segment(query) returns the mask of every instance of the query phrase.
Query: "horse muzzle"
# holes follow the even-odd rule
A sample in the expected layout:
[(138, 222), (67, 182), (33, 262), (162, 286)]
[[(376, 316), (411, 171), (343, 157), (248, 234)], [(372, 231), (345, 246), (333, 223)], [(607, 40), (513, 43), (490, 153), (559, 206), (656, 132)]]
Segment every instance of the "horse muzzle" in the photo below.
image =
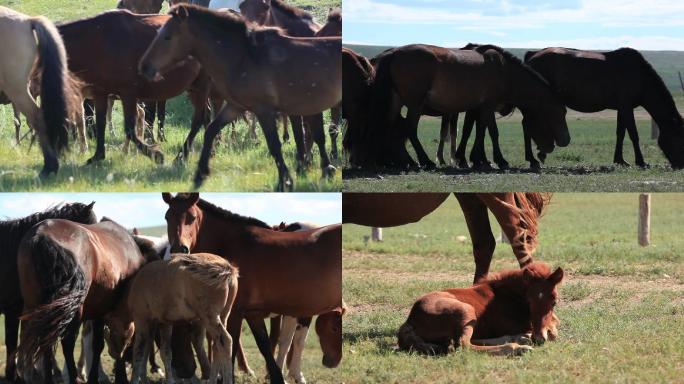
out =
[(150, 81), (159, 81), (163, 79), (163, 78), (160, 74), (156, 69), (149, 65), (142, 65), (139, 70), (141, 75)]
[(325, 367), (330, 368), (334, 368), (338, 366), (341, 360), (341, 357), (335, 357), (327, 355), (324, 355), (322, 359), (322, 363)]

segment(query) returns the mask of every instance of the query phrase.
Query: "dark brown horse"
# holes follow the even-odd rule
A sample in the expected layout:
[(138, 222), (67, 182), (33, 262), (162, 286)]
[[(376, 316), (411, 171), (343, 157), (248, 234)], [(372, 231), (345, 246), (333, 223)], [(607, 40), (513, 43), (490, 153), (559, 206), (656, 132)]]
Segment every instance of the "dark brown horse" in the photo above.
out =
[[(407, 320), (398, 330), (398, 345), (403, 350), (413, 350), (426, 354), (445, 354), (454, 347), (466, 348), (497, 355), (519, 355), (533, 348), (527, 345), (532, 341), (539, 344), (556, 337), (558, 321), (553, 311), (558, 298), (557, 287), (563, 279), (563, 270), (559, 268), (552, 272), (547, 264), (535, 262), (520, 270), (510, 270), (486, 279), (469, 288), (455, 288), (431, 292), (420, 297), (413, 305)], [(532, 335), (531, 340), (527, 337), (528, 333)]]
[[(638, 133), (634, 117), (633, 109), (639, 106), (645, 108), (660, 128), (658, 143), (672, 167), (678, 169), (684, 167), (684, 122), (666, 85), (651, 65), (636, 49), (624, 48), (607, 52), (593, 52), (562, 48), (548, 48), (538, 51), (526, 52), (525, 61), (548, 80), (566, 106), (577, 111), (589, 113), (610, 109), (617, 110), (617, 136), (613, 162), (622, 165), (630, 165), (623, 159), (623, 143), (626, 130), (633, 144), (636, 164), (641, 167), (647, 166), (640, 149)], [(536, 163), (528, 140), (526, 144), (526, 159), (532, 163)]]
[(119, 9), (127, 9), (134, 13), (141, 14), (156, 14), (160, 12), (163, 4), (165, 0), (119, 0), (117, 7)]
[[(282, 112), (290, 116), (297, 115), (306, 116), (317, 115), (341, 102), (341, 38), (293, 38), (282, 34), (279, 30), (248, 26), (244, 19), (230, 13), (219, 13), (200, 7), (180, 4), (171, 10), (169, 19), (140, 62), (140, 71), (149, 78), (155, 78), (160, 73), (191, 56), (197, 59), (214, 81), (215, 88), (227, 102), (207, 128), (197, 172), (195, 178), (195, 187), (199, 187), (209, 174), (209, 158), (215, 137), (226, 124), (235, 120), (247, 110), (255, 113), (265, 134), (270, 153), (274, 157), (279, 175), (277, 190), (292, 189), (292, 180), (282, 155), (280, 141), (277, 134), (276, 123), (277, 112)], [(331, 164), (325, 151), (325, 138), (322, 130), (314, 130), (314, 138), (319, 144), (323, 176), (333, 176), (335, 169)]]
[[(487, 276), (496, 244), (489, 220), (488, 209), (493, 213), (506, 236), (511, 242), (511, 246), (520, 266), (523, 267), (532, 261), (532, 256), (537, 244), (538, 220), (549, 200), (548, 196), (538, 193), (527, 193), (518, 192), (491, 194), (455, 193), (463, 212), (473, 245), (473, 253), (476, 265), (474, 278), (475, 282)], [(450, 194), (446, 193), (375, 193), (371, 194), (355, 193), (343, 193), (343, 222), (376, 227), (390, 227), (416, 222), (440, 206)]]
[(363, 140), (364, 125), (368, 123), (368, 104), (370, 101), (370, 87), (375, 75), (375, 70), (370, 61), (365, 57), (347, 48), (342, 48), (342, 70), (343, 82), (342, 117), (347, 120), (347, 128), (343, 137), (343, 149), (347, 154), (348, 160), (351, 165), (357, 165), (357, 159), (363, 154), (359, 153), (359, 145), (353, 145)]
[(445, 115), (476, 109), (480, 112), (478, 119), (483, 127), (491, 123), (493, 112), (512, 105), (520, 108), (524, 112), (528, 110), (536, 111), (536, 118), (529, 122), (530, 134), (543, 152), (552, 152), (554, 145), (565, 146), (569, 144), (570, 139), (565, 121), (565, 107), (559, 102), (546, 81), (537, 73), (509, 52), (492, 45), (480, 46), (474, 50), (454, 50), (428, 45), (410, 45), (393, 49), (380, 56), (378, 60), (371, 98), (369, 131), (363, 143), (357, 143), (367, 158), (361, 159), (364, 164), (390, 163), (403, 167), (411, 163), (403, 147), (403, 134), (392, 131), (401, 117), (400, 112), (403, 105), (408, 108), (406, 119), (407, 128), (406, 133), (417, 153), (420, 164), (428, 167), (432, 164), (417, 138), (418, 121), (426, 106)]
[(23, 302), (21, 296), (17, 271), (17, 253), (20, 241), (25, 233), (36, 224), (48, 219), (55, 218), (65, 219), (85, 224), (91, 224), (97, 221), (93, 209), (94, 202), (88, 205), (78, 203), (74, 203), (53, 207), (46, 210), (20, 219), (0, 221), (0, 241), (2, 248), (0, 255), (0, 313), (5, 313), (5, 341), (7, 356), (5, 371), (5, 378), (13, 382), (18, 380), (15, 362), (19, 328), (19, 316), (23, 308)]
[[(93, 359), (87, 382), (93, 384), (98, 383), (98, 370), (101, 352), (104, 346), (103, 333), (103, 317), (114, 308), (126, 281), (147, 261), (135, 241), (126, 229), (111, 221), (103, 221), (96, 224), (86, 225), (59, 219), (48, 219), (34, 226), (24, 236), (18, 249), (17, 268), (24, 307), (22, 330), (17, 356), (21, 373), (30, 372), (33, 365), (39, 358), (49, 356), (57, 340), (61, 337), (70, 383), (75, 383), (77, 373), (73, 355), (74, 346), (81, 321), (93, 320)], [(124, 360), (116, 360), (117, 377), (125, 373)], [(51, 372), (50, 358), (43, 358), (44, 372)], [(52, 381), (48, 374), (47, 381)]]
[(300, 318), (304, 318), (333, 311), (342, 311), (341, 282), (341, 225), (334, 225), (308, 231), (294, 232), (273, 231), (269, 225), (254, 218), (244, 217), (222, 209), (199, 198), (199, 194), (179, 194), (174, 197), (164, 192), (163, 199), (169, 206), (166, 216), (169, 241), (173, 252), (212, 252), (225, 258), (240, 270), (240, 288), (228, 322), (228, 329), (234, 341), (233, 357), (238, 347), (242, 320), (246, 319), (255, 338), (259, 349), (265, 360), (271, 382), (284, 383), (282, 374), (274, 359), (265, 325), (264, 318), (273, 313)]
[(135, 133), (136, 106), (138, 101), (152, 101), (165, 100), (188, 90), (194, 108), (190, 133), (183, 148), (190, 146), (195, 135), (205, 120), (206, 104), (208, 93), (209, 80), (203, 73), (198, 62), (191, 59), (187, 59), (165, 72), (163, 79), (149, 80), (138, 74), (137, 68), (139, 60), (156, 35), (158, 30), (170, 17), (165, 15), (135, 15), (126, 10), (109, 11), (93, 17), (59, 25), (59, 30), (63, 37), (69, 58), (69, 69), (77, 75), (87, 86), (84, 93), (95, 101), (97, 133), (97, 146), (95, 154), (87, 163), (103, 160), (105, 156), (105, 132), (107, 101), (109, 95), (119, 95), (123, 106), (126, 137), (132, 141), (141, 152), (159, 162), (163, 162), (163, 156), (158, 147), (145, 144)]

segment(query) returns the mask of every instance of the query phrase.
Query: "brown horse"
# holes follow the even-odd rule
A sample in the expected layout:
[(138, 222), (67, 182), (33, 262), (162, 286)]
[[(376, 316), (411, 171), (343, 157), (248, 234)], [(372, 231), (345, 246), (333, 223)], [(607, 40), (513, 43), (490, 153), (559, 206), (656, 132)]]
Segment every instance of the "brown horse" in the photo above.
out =
[[(677, 169), (684, 167), (684, 121), (677, 109), (672, 96), (661, 78), (650, 64), (636, 49), (624, 48), (607, 52), (593, 52), (562, 48), (548, 48), (538, 51), (530, 51), (526, 53), (524, 61), (548, 80), (566, 106), (577, 111), (589, 113), (610, 109), (617, 110), (617, 136), (613, 162), (620, 165), (629, 165), (623, 158), (623, 143), (626, 130), (633, 144), (636, 164), (641, 167), (647, 167), (640, 149), (638, 133), (633, 112), (634, 107), (643, 106), (660, 128), (658, 144), (673, 168)], [(532, 163), (536, 162), (528, 140), (526, 144), (526, 159)]]
[[(0, 35), (6, 37), (6, 43), (3, 47), (3, 53), (0, 57), (0, 90), (19, 112), (27, 117), (28, 125), (37, 133), (44, 159), (44, 164), (39, 177), (45, 177), (58, 171), (59, 165), (58, 157), (68, 146), (68, 120), (71, 113), (69, 99), (73, 97), (68, 86), (67, 57), (63, 41), (52, 23), (46, 17), (31, 17), (4, 7), (0, 7)], [(42, 78), (40, 90), (41, 103), (40, 108), (29, 91), (29, 84), (35, 63)]]
[(456, 288), (428, 293), (419, 298), (414, 304), (407, 320), (398, 330), (398, 343), (401, 350), (413, 350), (426, 354), (445, 354), (453, 347), (459, 347), (500, 355), (519, 355), (533, 348), (517, 343), (530, 340), (525, 335), (531, 332), (533, 341), (539, 344), (556, 337), (558, 322), (553, 312), (558, 296), (557, 287), (563, 279), (563, 270), (559, 268), (552, 272), (547, 264), (535, 262), (520, 270), (508, 270), (485, 280), (469, 288)]
[(20, 219), (0, 221), (0, 241), (3, 245), (0, 255), (0, 313), (5, 313), (4, 330), (7, 357), (5, 371), (5, 378), (14, 382), (18, 380), (15, 362), (15, 354), (18, 340), (19, 328), (19, 316), (23, 307), (23, 303), (20, 291), (17, 269), (17, 253), (22, 236), (35, 225), (47, 219), (60, 218), (86, 224), (91, 224), (97, 221), (93, 209), (94, 202), (88, 205), (79, 203), (73, 203), (54, 207)]
[[(106, 321), (111, 330), (110, 345), (114, 344), (113, 353), (121, 359), (124, 351), (133, 339), (133, 330), (135, 331), (134, 368), (131, 384), (136, 384), (146, 379), (146, 366), (152, 345), (153, 337), (158, 329), (160, 336), (160, 348), (165, 370), (165, 376), (168, 383), (173, 383), (174, 379), (171, 367), (171, 347), (172, 325), (181, 322), (195, 322), (201, 329), (200, 334), (206, 333), (209, 337), (209, 344), (213, 351), (213, 358), (209, 383), (216, 383), (219, 371), (226, 382), (232, 383), (232, 339), (226, 330), (225, 326), (238, 290), (238, 270), (220, 256), (209, 254), (174, 254), (167, 260), (154, 261), (143, 266), (126, 288), (126, 292), (113, 312), (107, 315)], [(169, 287), (160, 294), (157, 288), (162, 285)], [(204, 354), (201, 347), (199, 355)]]
[[(98, 382), (98, 370), (101, 352), (104, 346), (102, 317), (113, 309), (127, 280), (148, 260), (143, 256), (136, 242), (126, 229), (111, 221), (103, 221), (96, 224), (86, 225), (59, 219), (48, 219), (34, 226), (24, 236), (18, 249), (17, 268), (24, 309), (21, 337), (17, 355), (20, 372), (27, 373), (39, 358), (49, 356), (57, 339), (61, 337), (70, 383), (75, 383), (77, 374), (73, 354), (80, 321), (93, 320), (93, 360), (88, 377), (88, 382), (94, 384)], [(116, 363), (117, 379), (126, 373), (121, 359)], [(50, 358), (43, 358), (44, 372), (51, 372)], [(52, 381), (48, 374), (47, 381)]]
[(358, 160), (362, 155), (359, 151), (359, 145), (353, 145), (360, 142), (364, 139), (362, 135), (365, 129), (362, 125), (367, 124), (368, 116), (368, 104), (370, 101), (370, 86), (375, 75), (375, 70), (368, 59), (350, 49), (342, 47), (342, 70), (343, 82), (342, 117), (347, 120), (347, 128), (343, 138), (343, 149), (347, 154), (349, 163), (357, 166)]
[(160, 12), (163, 4), (165, 0), (119, 0), (117, 5), (117, 9), (127, 9), (134, 13), (141, 14), (156, 14)]
[(108, 95), (119, 95), (123, 106), (126, 137), (131, 140), (141, 152), (159, 162), (163, 162), (163, 156), (158, 147), (145, 144), (135, 133), (135, 129), (137, 101), (153, 101), (164, 100), (178, 95), (187, 90), (194, 109), (190, 132), (183, 148), (190, 146), (198, 130), (205, 120), (206, 102), (208, 96), (209, 80), (201, 70), (199, 63), (192, 59), (188, 59), (166, 72), (163, 79), (156, 81), (149, 81), (138, 74), (137, 67), (139, 60), (162, 26), (170, 18), (165, 15), (135, 15), (126, 10), (118, 10), (108, 12), (92, 17), (59, 25), (69, 57), (69, 69), (88, 85), (84, 88), (84, 94), (95, 101), (97, 133), (97, 145), (95, 153), (88, 163), (103, 160), (105, 156), (105, 130)]
[(233, 357), (239, 344), (240, 329), (243, 318), (247, 320), (261, 353), (265, 360), (271, 382), (284, 383), (282, 374), (274, 359), (263, 318), (273, 313), (302, 318), (334, 311), (342, 311), (341, 284), (341, 225), (333, 225), (309, 231), (295, 232), (285, 232), (273, 231), (269, 225), (256, 219), (241, 216), (222, 209), (200, 199), (197, 193), (175, 195), (164, 193), (162, 198), (169, 206), (166, 216), (169, 241), (174, 252), (207, 252), (220, 255), (240, 269), (240, 289), (228, 322), (228, 329), (234, 341)]
[[(490, 125), (495, 112), (511, 105), (518, 107), (524, 112), (535, 111), (535, 118), (528, 122), (529, 132), (542, 151), (549, 153), (554, 149), (554, 145), (567, 146), (570, 140), (565, 119), (565, 107), (560, 103), (547, 82), (537, 73), (509, 52), (492, 45), (480, 46), (473, 50), (454, 50), (428, 45), (410, 45), (389, 50), (378, 58), (370, 105), (370, 121), (366, 138), (359, 143), (366, 159), (360, 159), (362, 164), (392, 164), (404, 167), (412, 163), (403, 147), (403, 137), (407, 135), (418, 155), (419, 164), (430, 168), (432, 164), (417, 138), (418, 121), (425, 107), (443, 114), (450, 114), (477, 109), (481, 126)], [(406, 119), (406, 133), (392, 131), (401, 117), (400, 112), (403, 105), (408, 108)]]
[[(474, 279), (475, 283), (487, 276), (496, 244), (489, 220), (488, 209), (493, 213), (506, 236), (511, 240), (511, 246), (520, 266), (523, 267), (532, 262), (532, 256), (537, 244), (538, 220), (549, 200), (549, 196), (531, 192), (527, 193), (517, 192), (491, 194), (455, 193), (464, 215), (473, 244), (473, 253), (476, 265)], [(371, 194), (355, 193), (344, 193), (343, 198), (343, 222), (376, 227), (390, 227), (416, 222), (440, 206), (450, 194), (446, 193), (375, 193)]]
[[(199, 188), (209, 174), (209, 159), (215, 137), (226, 124), (235, 120), (247, 109), (255, 113), (265, 134), (270, 153), (275, 159), (279, 175), (277, 190), (292, 189), (292, 182), (288, 168), (284, 161), (276, 128), (277, 111), (290, 115), (314, 115), (339, 103), (341, 99), (341, 62), (340, 58), (341, 38), (292, 38), (281, 34), (279, 30), (248, 27), (244, 19), (231, 13), (219, 13), (200, 7), (180, 4), (170, 11), (171, 16), (151, 45), (140, 63), (140, 72), (149, 78), (154, 78), (171, 66), (191, 56), (197, 59), (214, 81), (214, 86), (227, 102), (207, 128), (194, 185)], [(319, 144), (323, 176), (333, 176), (335, 169), (331, 164), (324, 149), (325, 141), (322, 131), (314, 130), (314, 138)]]

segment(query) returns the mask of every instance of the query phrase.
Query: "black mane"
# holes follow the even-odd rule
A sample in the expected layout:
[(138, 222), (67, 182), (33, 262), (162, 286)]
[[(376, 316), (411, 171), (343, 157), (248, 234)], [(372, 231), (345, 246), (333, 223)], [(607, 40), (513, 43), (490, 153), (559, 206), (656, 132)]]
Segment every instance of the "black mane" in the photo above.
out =
[(246, 22), (241, 16), (230, 12), (217, 12), (200, 6), (189, 4), (180, 4), (171, 9), (169, 14), (175, 17), (181, 8), (186, 9), (190, 19), (191, 18), (197, 19), (199, 23), (218, 33), (227, 33), (247, 35), (248, 29)]
[(481, 53), (489, 49), (492, 49), (498, 52), (508, 60), (520, 66), (521, 67), (535, 78), (544, 84), (545, 86), (550, 87), (549, 82), (535, 70), (526, 63), (521, 60), (521, 59), (510, 52), (498, 46), (491, 44), (486, 44), (482, 45), (470, 43), (462, 49), (471, 49)]
[(203, 212), (212, 214), (226, 220), (231, 221), (236, 221), (248, 226), (255, 226), (268, 229), (271, 229), (271, 226), (258, 219), (251, 217), (243, 216), (224, 209), (202, 199), (197, 202), (197, 205)]

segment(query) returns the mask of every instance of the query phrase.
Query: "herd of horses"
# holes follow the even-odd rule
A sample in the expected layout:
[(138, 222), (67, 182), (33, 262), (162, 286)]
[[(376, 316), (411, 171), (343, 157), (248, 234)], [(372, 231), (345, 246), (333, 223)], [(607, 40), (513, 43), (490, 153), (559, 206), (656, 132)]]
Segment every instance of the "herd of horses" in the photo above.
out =
[[(525, 156), (532, 169), (536, 170), (555, 146), (566, 147), (571, 141), (565, 117), (567, 108), (587, 113), (611, 109), (617, 111), (617, 137), (613, 161), (617, 164), (628, 165), (623, 156), (623, 140), (627, 131), (633, 144), (636, 164), (641, 167), (647, 167), (639, 146), (639, 139), (633, 112), (635, 107), (643, 107), (659, 126), (658, 144), (674, 169), (684, 168), (684, 122), (667, 87), (651, 65), (638, 51), (626, 47), (608, 52), (583, 51), (563, 48), (550, 48), (527, 52), (523, 61), (505, 49), (492, 45), (469, 44), (461, 49), (450, 49), (422, 44), (414, 44), (386, 50), (370, 60), (347, 48), (343, 48), (343, 115), (348, 124), (343, 142), (351, 167), (366, 168), (382, 167), (430, 169), (436, 166), (423, 149), (416, 132), (421, 115), (441, 116), (442, 124), (437, 156), (441, 165), (445, 165), (443, 149), (447, 134), (451, 137), (451, 160), (460, 167), (469, 167), (464, 150), (475, 123), (476, 135), (470, 158), (473, 168), (491, 167), (485, 153), (484, 141), (487, 129), (492, 140), (494, 160), (501, 170), (509, 167), (499, 145), (495, 114), (508, 115), (516, 109), (521, 111)], [(456, 126), (460, 112), (466, 112), (461, 143), (456, 149)], [(417, 154), (417, 163), (407, 152), (405, 143), (408, 139)], [(533, 154), (532, 141), (537, 145), (538, 157)]]
[[(344, 308), (341, 295), (341, 225), (317, 226), (301, 223), (271, 226), (257, 219), (230, 212), (201, 199), (197, 193), (171, 195), (165, 192), (167, 236), (159, 238), (141, 235), (105, 218), (98, 222), (91, 204), (66, 204), (19, 219), (0, 222), (0, 237), (4, 246), (0, 258), (0, 312), (5, 313), (5, 333), (7, 349), (6, 378), (13, 382), (53, 382), (55, 346), (60, 340), (65, 361), (64, 381), (96, 383), (103, 378), (100, 357), (106, 343), (114, 364), (115, 383), (127, 383), (126, 361), (133, 363), (132, 382), (144, 381), (148, 359), (156, 370), (152, 345), (158, 344), (167, 382), (193, 377), (196, 369), (195, 354), (199, 360), (202, 378), (215, 384), (219, 375), (224, 382), (233, 382), (235, 359), (242, 370), (250, 372), (240, 341), (242, 321), (246, 320), (265, 360), (271, 382), (284, 383), (282, 369), (288, 352), (292, 353), (289, 372), (296, 382), (303, 383), (300, 364), (308, 327), (314, 315), (325, 367), (336, 367), (342, 358), (341, 331)], [(74, 357), (74, 348), (82, 323), (84, 327), (82, 354), (86, 366), (77, 367)], [(275, 315), (282, 316), (283, 324), (272, 320), (270, 337), (264, 319)], [(279, 348), (277, 362), (274, 356), (276, 342)]]
[[(560, 321), (553, 311), (558, 298), (557, 286), (563, 280), (563, 271), (560, 267), (553, 272), (546, 263), (532, 261), (532, 255), (537, 245), (538, 219), (550, 201), (550, 194), (530, 193), (455, 193), (464, 215), (472, 243), (475, 265), (474, 284), (468, 288), (456, 288), (428, 293), (417, 299), (410, 311), (408, 319), (397, 331), (398, 345), (401, 350), (430, 354), (444, 354), (458, 347), (500, 355), (518, 355), (532, 349), (531, 344), (540, 344), (557, 338)], [(372, 194), (344, 193), (343, 198), (343, 222), (367, 226), (390, 227), (417, 222), (440, 206), (448, 197), (449, 193), (376, 193)], [(489, 220), (489, 211), (493, 214), (510, 243), (521, 269), (489, 275), (489, 269), (496, 244)]]
[[(55, 26), (44, 17), (30, 17), (4, 7), (0, 8), (0, 33), (11, 37), (0, 62), (0, 98), (13, 104), (16, 112), (26, 116), (29, 125), (36, 133), (44, 156), (43, 177), (59, 170), (58, 156), (68, 147), (70, 127), (75, 127), (82, 139), (85, 128), (83, 99), (89, 100), (88, 111), (94, 106), (96, 149), (88, 164), (105, 159), (105, 125), (112, 98), (120, 99), (123, 107), (125, 134), (138, 150), (158, 163), (163, 163), (164, 156), (155, 142), (147, 142), (135, 132), (140, 101), (145, 103), (148, 124), (154, 124), (155, 114), (160, 116), (160, 139), (165, 100), (187, 91), (193, 108), (190, 131), (177, 158), (186, 160), (199, 127), (206, 126), (202, 152), (195, 178), (195, 187), (199, 187), (209, 174), (209, 160), (215, 138), (223, 127), (249, 112), (253, 113), (261, 126), (271, 155), (275, 160), (279, 175), (277, 190), (293, 189), (292, 180), (283, 157), (275, 120), (281, 116), (289, 116), (297, 149), (297, 168), (303, 171), (310, 163), (312, 142), (318, 146), (323, 177), (331, 177), (335, 172), (327, 152), (322, 111), (332, 110), (332, 156), (337, 156), (336, 142), (342, 95), (341, 82), (341, 10), (331, 8), (326, 25), (319, 25), (309, 13), (279, 0), (244, 0), (233, 4), (237, 8), (216, 10), (176, 0), (168, 0), (172, 8), (168, 15), (159, 15), (163, 0), (121, 0), (117, 10)], [(36, 96), (30, 93), (29, 88), (38, 89)], [(34, 97), (40, 96), (40, 106)]]

